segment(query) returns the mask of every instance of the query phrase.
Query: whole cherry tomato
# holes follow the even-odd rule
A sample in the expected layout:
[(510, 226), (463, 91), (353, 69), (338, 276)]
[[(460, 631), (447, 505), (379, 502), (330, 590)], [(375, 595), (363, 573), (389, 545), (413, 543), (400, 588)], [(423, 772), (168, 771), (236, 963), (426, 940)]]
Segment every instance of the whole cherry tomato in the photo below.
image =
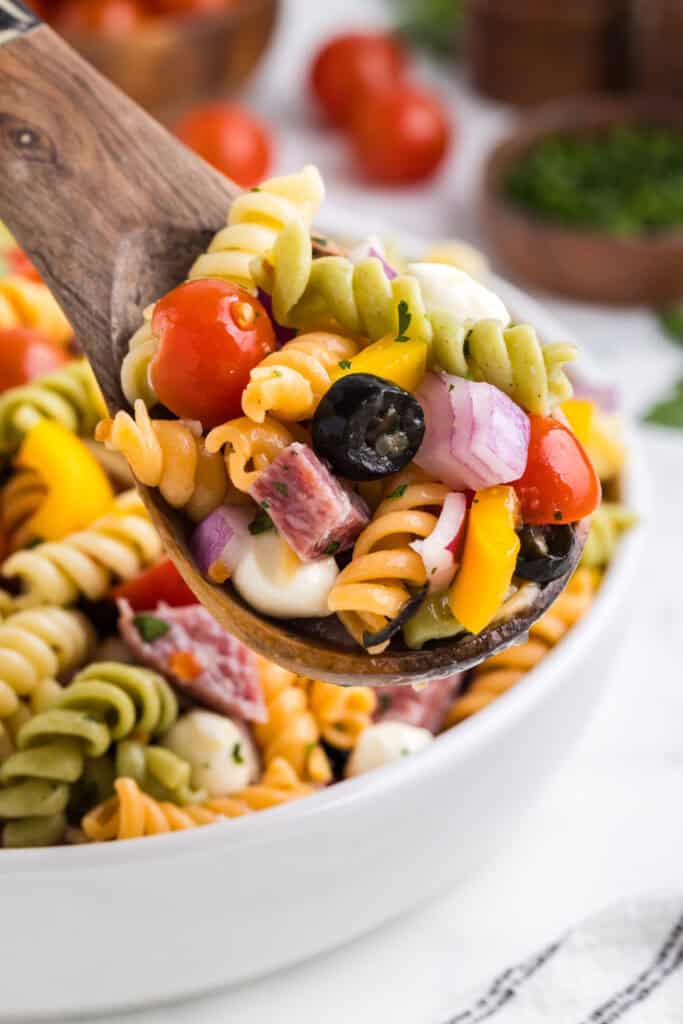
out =
[(519, 498), (523, 522), (530, 524), (573, 523), (592, 513), (600, 505), (601, 495), (600, 482), (587, 454), (571, 430), (554, 418), (530, 415), (531, 431), (527, 465), (524, 475), (514, 485)]
[(267, 175), (272, 159), (272, 145), (269, 133), (264, 124), (247, 112), (233, 104), (218, 102), (198, 107), (186, 114), (175, 126), (175, 132), (182, 142), (222, 173), (246, 189), (255, 185)]
[(154, 610), (161, 601), (176, 608), (197, 603), (197, 598), (185, 583), (170, 559), (164, 559), (152, 567), (114, 588), (111, 595), (113, 599), (124, 599), (129, 602), (134, 611), (145, 611)]
[(361, 96), (397, 84), (407, 66), (407, 54), (402, 45), (393, 37), (384, 33), (348, 33), (333, 37), (316, 54), (310, 72), (310, 86), (315, 97), (330, 121), (340, 127), (347, 122), (352, 109)]
[(399, 87), (364, 96), (354, 109), (349, 128), (350, 141), (360, 169), (369, 180), (383, 184), (406, 184), (423, 180), (434, 173), (448, 152), (451, 135), (451, 128), (441, 103), (437, 97), (413, 85), (404, 84)]
[(146, 17), (146, 11), (143, 5), (135, 0), (67, 0), (58, 11), (55, 24), (60, 31), (85, 33), (90, 32), (113, 36), (126, 34), (139, 27)]
[(56, 370), (70, 360), (62, 345), (56, 345), (37, 332), (22, 328), (0, 329), (0, 392), (10, 388), (20, 386), (38, 377)]
[(53, 16), (55, 3), (50, 0), (31, 0), (30, 5), (31, 10), (40, 18), (45, 21), (47, 21)]
[(10, 250), (5, 255), (10, 273), (17, 275), (38, 283), (43, 282), (40, 274), (27, 255), (18, 247)]
[(241, 414), (241, 397), (252, 369), (275, 348), (275, 337), (271, 321), (261, 303), (243, 288), (222, 280), (206, 279), (184, 283), (157, 303), (152, 322), (153, 332), (160, 342), (158, 351), (150, 366), (151, 381), (161, 401), (178, 417), (198, 420), (208, 429)]

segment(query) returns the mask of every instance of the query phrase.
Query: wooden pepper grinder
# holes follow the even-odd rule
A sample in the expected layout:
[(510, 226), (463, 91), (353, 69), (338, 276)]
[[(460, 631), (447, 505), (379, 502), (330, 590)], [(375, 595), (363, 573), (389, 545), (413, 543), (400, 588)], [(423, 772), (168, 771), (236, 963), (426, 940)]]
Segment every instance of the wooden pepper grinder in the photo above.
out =
[(471, 78), (475, 88), (486, 96), (516, 105), (531, 106), (552, 99), (569, 97), (623, 87), (627, 78), (627, 31), (629, 16), (629, 0), (572, 0), (569, 4), (552, 0), (469, 0), (466, 35)]

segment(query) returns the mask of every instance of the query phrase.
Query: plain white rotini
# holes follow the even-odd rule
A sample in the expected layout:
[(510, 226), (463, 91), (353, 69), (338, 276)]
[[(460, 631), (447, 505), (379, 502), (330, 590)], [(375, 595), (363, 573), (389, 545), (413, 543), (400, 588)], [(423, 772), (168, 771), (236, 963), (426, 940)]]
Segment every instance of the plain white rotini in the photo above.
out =
[(59, 542), (41, 544), (32, 549), (17, 551), (4, 561), (0, 571), (7, 579), (18, 579), (23, 591), (12, 603), (16, 609), (48, 604), (62, 607), (74, 604), (82, 595), (91, 600), (99, 600), (106, 596), (115, 580), (127, 580), (158, 560), (163, 552), (159, 534), (149, 520), (138, 497), (126, 494), (118, 498), (113, 512), (94, 522), (90, 528), (71, 534)]

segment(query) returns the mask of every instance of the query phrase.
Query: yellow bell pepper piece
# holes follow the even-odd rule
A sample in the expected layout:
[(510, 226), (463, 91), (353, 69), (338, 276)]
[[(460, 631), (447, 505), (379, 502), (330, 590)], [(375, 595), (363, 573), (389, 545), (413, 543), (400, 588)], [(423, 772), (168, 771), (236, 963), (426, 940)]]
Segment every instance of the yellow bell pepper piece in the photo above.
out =
[(18, 466), (36, 471), (42, 479), (47, 489), (47, 495), (27, 525), (31, 535), (50, 541), (58, 540), (70, 533), (84, 528), (108, 511), (114, 499), (114, 495), (109, 480), (94, 456), (81, 440), (58, 422), (45, 419), (38, 422), (27, 434), (16, 460)]
[(561, 404), (561, 410), (564, 414), (573, 432), (579, 441), (585, 448), (588, 444), (594, 424), (596, 412), (596, 407), (591, 400), (571, 398)]
[(333, 381), (348, 374), (361, 373), (371, 374), (390, 381), (409, 392), (414, 392), (419, 386), (426, 372), (428, 350), (429, 346), (425, 340), (413, 339), (398, 343), (393, 337), (387, 337), (370, 345), (353, 358), (334, 368), (332, 375)]
[(462, 563), (449, 595), (450, 608), (456, 619), (470, 632), (478, 633), (490, 623), (502, 604), (514, 573), (520, 542), (515, 530), (519, 520), (518, 502), (514, 489), (508, 486), (496, 486), (477, 492), (469, 516)]

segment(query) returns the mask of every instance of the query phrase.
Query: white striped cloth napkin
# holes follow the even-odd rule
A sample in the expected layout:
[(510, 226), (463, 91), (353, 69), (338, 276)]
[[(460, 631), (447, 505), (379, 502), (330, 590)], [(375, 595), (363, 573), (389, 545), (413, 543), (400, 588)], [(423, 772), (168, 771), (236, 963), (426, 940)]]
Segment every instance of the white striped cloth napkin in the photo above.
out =
[(625, 1024), (683, 1024), (683, 900), (682, 896), (675, 900), (656, 900), (616, 906), (603, 911), (529, 958), (502, 971), (482, 990), (469, 995), (442, 1024), (478, 1024), (485, 1021), (494, 1024), (612, 1024), (623, 1019)]

